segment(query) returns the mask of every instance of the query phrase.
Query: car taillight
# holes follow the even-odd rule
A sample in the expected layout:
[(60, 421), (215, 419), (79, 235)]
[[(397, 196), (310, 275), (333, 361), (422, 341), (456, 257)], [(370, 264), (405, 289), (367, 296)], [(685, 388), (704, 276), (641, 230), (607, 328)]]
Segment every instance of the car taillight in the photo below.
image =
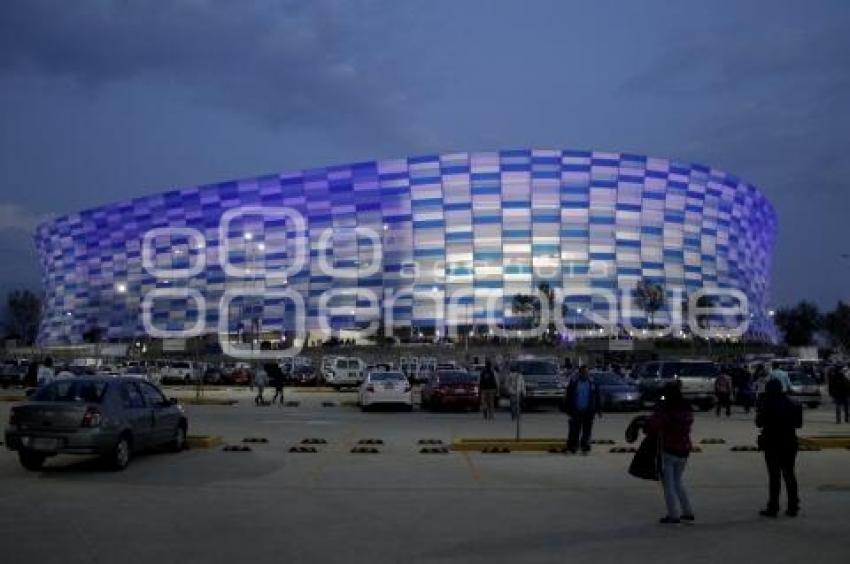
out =
[(97, 409), (89, 407), (86, 411), (83, 416), (81, 423), (81, 427), (87, 427), (87, 428), (100, 426), (102, 419), (101, 413)]
[(370, 384), (370, 385), (367, 386), (367, 392), (368, 392), (372, 393), (376, 391), (375, 390), (374, 386)]

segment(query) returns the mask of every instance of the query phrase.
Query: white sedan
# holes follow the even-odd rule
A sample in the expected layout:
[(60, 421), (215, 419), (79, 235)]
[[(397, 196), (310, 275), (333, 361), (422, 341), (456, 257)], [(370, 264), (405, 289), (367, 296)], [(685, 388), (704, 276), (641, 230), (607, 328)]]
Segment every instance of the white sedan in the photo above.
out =
[(412, 388), (407, 378), (402, 372), (394, 371), (380, 371), (376, 372), (370, 372), (361, 385), (359, 391), (359, 403), (362, 411), (376, 405), (401, 405), (411, 411), (413, 405)]

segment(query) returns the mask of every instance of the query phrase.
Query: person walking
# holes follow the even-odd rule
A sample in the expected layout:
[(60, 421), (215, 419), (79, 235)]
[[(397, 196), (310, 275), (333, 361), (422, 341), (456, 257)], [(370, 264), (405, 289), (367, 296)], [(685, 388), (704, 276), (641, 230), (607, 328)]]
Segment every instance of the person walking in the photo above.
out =
[(727, 418), (732, 415), (731, 414), (732, 379), (724, 369), (715, 379), (714, 385), (716, 400), (716, 416), (720, 417), (721, 410), (725, 408)]
[(253, 386), (257, 388), (257, 394), (254, 400), (256, 406), (266, 405), (266, 403), (263, 396), (264, 390), (268, 382), (268, 378), (266, 373), (262, 366), (257, 366), (254, 372), (253, 381)]
[(775, 518), (779, 510), (779, 500), (781, 489), (781, 480), (785, 481), (787, 500), (786, 516), (796, 517), (799, 511), (800, 503), (798, 492), (798, 485), (795, 474), (795, 465), (798, 448), (796, 429), (802, 428), (802, 407), (790, 400), (782, 388), (781, 380), (769, 379), (765, 387), (765, 391), (757, 409), (756, 425), (762, 430), (758, 440), (759, 448), (763, 451), (769, 478), (769, 498), (767, 507), (759, 513), (765, 517)]
[(480, 375), (480, 380), (479, 385), (481, 396), (481, 403), (483, 416), (485, 420), (490, 420), (494, 419), (496, 393), (498, 386), (492, 364), (490, 360), (486, 358), (484, 367)]
[(53, 361), (51, 357), (47, 356), (41, 366), (38, 367), (37, 376), (37, 387), (41, 388), (51, 383), (55, 380), (55, 372), (53, 366)]
[(577, 378), (571, 379), (567, 387), (565, 401), (565, 409), (569, 417), (569, 427), (567, 445), (567, 451), (575, 454), (580, 446), (582, 455), (588, 454), (592, 448), (590, 444), (594, 419), (597, 415), (601, 417), (601, 399), (598, 386), (592, 379), (586, 366), (580, 366)]
[(676, 524), (682, 521), (693, 522), (695, 518), (688, 495), (683, 483), (683, 476), (692, 447), (690, 435), (693, 419), (693, 415), (690, 405), (683, 397), (680, 384), (676, 382), (665, 386), (662, 400), (658, 404), (654, 413), (647, 423), (647, 433), (658, 435), (661, 446), (661, 478), (667, 511), (667, 515), (660, 519), (660, 524)]
[(282, 371), (279, 365), (275, 362), (265, 364), (265, 371), (268, 377), (269, 383), (274, 388), (274, 394), (271, 400), (271, 405), (274, 405), (275, 401), (279, 399), (279, 406), (283, 407), (284, 399), (284, 389), (285, 379)]
[(836, 366), (831, 369), (828, 379), (828, 392), (835, 405), (835, 410), (836, 424), (841, 424), (841, 413), (843, 409), (845, 423), (850, 422), (850, 415), (847, 414), (850, 409), (848, 398), (850, 395), (850, 385), (840, 366)]

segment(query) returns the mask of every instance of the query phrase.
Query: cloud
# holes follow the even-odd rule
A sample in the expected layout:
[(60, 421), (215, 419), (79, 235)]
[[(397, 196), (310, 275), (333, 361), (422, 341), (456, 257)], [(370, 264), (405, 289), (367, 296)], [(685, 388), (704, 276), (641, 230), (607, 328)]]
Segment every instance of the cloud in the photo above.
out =
[(380, 43), (392, 27), (368, 4), (327, 1), (299, 2), (268, 0), (247, 3), (218, 0), (185, 0), (152, 4), (103, 0), (68, 2), (61, 0), (11, 0), (0, 3), (0, 72), (41, 74), (71, 78), (93, 88), (122, 81), (149, 80), (183, 88), (191, 98), (245, 112), (275, 127), (286, 125), (317, 126), (339, 131), (361, 130), (364, 122), (377, 134), (400, 137), (408, 134), (399, 115), (407, 95), (400, 80), (391, 80), (400, 67), (387, 65)]

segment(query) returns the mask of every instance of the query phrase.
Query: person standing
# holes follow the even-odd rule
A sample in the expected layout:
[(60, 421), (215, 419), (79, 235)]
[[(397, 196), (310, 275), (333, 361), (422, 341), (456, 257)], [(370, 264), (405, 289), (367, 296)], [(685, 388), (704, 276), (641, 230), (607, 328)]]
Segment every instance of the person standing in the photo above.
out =
[(479, 385), (481, 396), (481, 403), (483, 416), (485, 420), (490, 420), (494, 419), (496, 393), (498, 388), (495, 375), (491, 361), (486, 358), (484, 367), (480, 375), (480, 380)]
[(753, 399), (754, 395), (753, 388), (753, 378), (749, 371), (746, 367), (740, 367), (738, 370), (738, 381), (736, 389), (736, 393), (738, 401), (743, 407), (746, 413), (749, 414), (753, 406)]
[(847, 414), (850, 409), (848, 398), (850, 395), (850, 384), (839, 366), (836, 366), (831, 369), (828, 379), (828, 392), (833, 400), (835, 407), (836, 424), (841, 424), (841, 413), (843, 409), (845, 423), (850, 422), (850, 415)]
[(37, 373), (37, 387), (41, 388), (51, 383), (55, 380), (55, 374), (53, 366), (53, 361), (51, 357), (47, 356), (41, 366), (39, 366)]
[(266, 373), (262, 366), (257, 366), (254, 372), (253, 381), (253, 386), (257, 388), (257, 394), (254, 400), (256, 406), (266, 405), (263, 395), (266, 386), (268, 382), (267, 374)]
[(765, 391), (757, 409), (756, 424), (762, 431), (759, 437), (759, 447), (764, 453), (769, 479), (769, 498), (767, 507), (759, 513), (765, 517), (775, 518), (779, 510), (779, 500), (781, 489), (781, 480), (785, 481), (787, 500), (786, 516), (794, 517), (798, 515), (800, 503), (798, 492), (798, 485), (795, 474), (795, 465), (798, 448), (796, 430), (802, 427), (802, 407), (790, 400), (782, 388), (781, 380), (769, 379), (765, 387)]
[(569, 417), (569, 426), (567, 446), (567, 451), (574, 454), (580, 446), (583, 455), (588, 454), (592, 448), (590, 444), (594, 419), (597, 415), (601, 417), (601, 400), (598, 386), (590, 377), (589, 372), (586, 366), (581, 366), (577, 378), (572, 378), (567, 387), (565, 401), (565, 409)]
[(722, 408), (725, 408), (727, 418), (731, 415), (732, 380), (726, 371), (722, 370), (715, 380), (714, 386), (716, 398), (716, 416), (720, 416)]
[(679, 382), (665, 385), (663, 398), (659, 403), (654, 413), (647, 423), (647, 432), (656, 434), (660, 437), (661, 449), (661, 478), (667, 510), (667, 515), (659, 520), (661, 524), (676, 524), (682, 521), (694, 522), (694, 515), (689, 498), (683, 483), (683, 476), (692, 446), (690, 437), (690, 433), (693, 422), (693, 415), (690, 405), (683, 397)]

